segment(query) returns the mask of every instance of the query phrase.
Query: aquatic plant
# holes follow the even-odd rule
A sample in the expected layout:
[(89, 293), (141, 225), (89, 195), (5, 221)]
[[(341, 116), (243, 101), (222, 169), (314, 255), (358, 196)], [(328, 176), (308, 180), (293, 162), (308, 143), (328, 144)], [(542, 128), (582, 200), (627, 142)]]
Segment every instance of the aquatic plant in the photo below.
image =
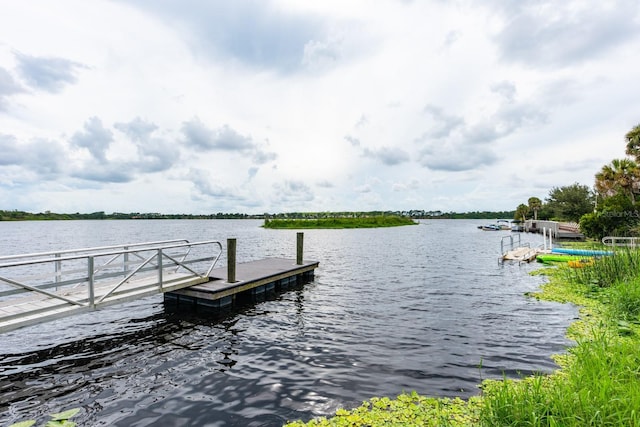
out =
[[(69, 410), (62, 412), (49, 415), (51, 419), (46, 423), (44, 427), (75, 427), (76, 423), (69, 420), (78, 414), (80, 410), (78, 407), (74, 409)], [(30, 427), (36, 424), (36, 420), (26, 420), (28, 421), (22, 421), (11, 425), (8, 427)]]
[(377, 426), (398, 426), (453, 427), (477, 425), (479, 410), (479, 397), (472, 397), (467, 401), (457, 398), (433, 398), (422, 396), (414, 392), (400, 394), (396, 399), (374, 397), (353, 410), (338, 409), (334, 417), (330, 418), (317, 418), (305, 423), (301, 421), (297, 421), (286, 424), (286, 427), (354, 427)]

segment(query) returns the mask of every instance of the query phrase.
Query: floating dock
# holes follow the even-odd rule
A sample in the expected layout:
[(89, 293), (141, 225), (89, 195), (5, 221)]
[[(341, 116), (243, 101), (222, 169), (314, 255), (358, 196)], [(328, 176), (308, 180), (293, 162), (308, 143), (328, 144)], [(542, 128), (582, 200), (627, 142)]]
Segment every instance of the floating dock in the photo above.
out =
[(502, 259), (505, 260), (510, 260), (522, 262), (530, 262), (535, 259), (538, 253), (537, 250), (527, 246), (528, 247), (518, 247), (508, 251), (503, 254)]
[(164, 293), (164, 302), (170, 306), (181, 308), (201, 307), (208, 309), (222, 308), (234, 305), (238, 297), (253, 297), (271, 292), (284, 291), (294, 286), (312, 281), (314, 277), (314, 271), (320, 263), (316, 261), (303, 261), (299, 265), (295, 259), (273, 258), (269, 258), (237, 264), (235, 281), (230, 282), (228, 278), (228, 268), (217, 268), (212, 271), (208, 282), (170, 292)]
[(499, 262), (509, 261), (530, 262), (535, 259), (540, 250), (532, 247), (528, 242), (521, 242), (520, 233), (515, 233), (502, 237), (500, 245), (500, 251), (501, 255), (499, 259)]

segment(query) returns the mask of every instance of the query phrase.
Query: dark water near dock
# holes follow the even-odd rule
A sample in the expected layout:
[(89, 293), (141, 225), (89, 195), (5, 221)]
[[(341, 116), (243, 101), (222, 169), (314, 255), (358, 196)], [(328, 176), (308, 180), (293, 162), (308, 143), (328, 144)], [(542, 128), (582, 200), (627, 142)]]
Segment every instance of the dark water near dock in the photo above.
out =
[[(432, 396), (468, 396), (477, 394), (480, 380), (556, 369), (549, 355), (562, 352), (569, 343), (563, 335), (577, 312), (574, 307), (524, 298), (523, 293), (536, 290), (544, 278), (527, 274), (541, 265), (498, 264), (500, 237), (511, 232), (487, 232), (476, 229), (484, 221), (430, 220), (415, 226), (379, 229), (305, 231), (305, 259), (321, 261), (314, 282), (217, 318), (165, 312), (161, 295), (0, 335), (0, 425), (77, 407), (84, 408), (75, 420), (84, 426), (280, 426), (287, 421), (331, 414), (339, 407), (353, 407), (373, 396), (391, 396), (413, 390)], [(0, 255), (179, 238), (199, 240), (238, 238), (238, 262), (273, 256), (295, 258), (295, 231), (261, 229), (259, 220), (159, 221), (0, 222)], [(540, 235), (523, 235), (522, 240), (539, 244)]]

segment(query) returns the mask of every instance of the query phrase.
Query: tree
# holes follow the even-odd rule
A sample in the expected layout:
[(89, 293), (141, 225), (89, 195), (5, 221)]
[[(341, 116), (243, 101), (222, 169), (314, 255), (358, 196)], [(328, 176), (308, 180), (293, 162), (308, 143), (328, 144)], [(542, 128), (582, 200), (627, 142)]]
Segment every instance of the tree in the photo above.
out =
[(528, 207), (530, 211), (533, 211), (534, 216), (534, 220), (537, 220), (537, 216), (538, 212), (542, 206), (542, 202), (539, 198), (535, 197), (530, 197), (528, 200)]
[(630, 201), (625, 195), (619, 193), (604, 200), (596, 212), (586, 214), (581, 217), (580, 222), (580, 230), (587, 236), (598, 240), (607, 235), (622, 236), (631, 236), (637, 234), (638, 215)]
[(635, 205), (635, 196), (640, 188), (640, 169), (635, 161), (628, 159), (614, 159), (610, 164), (602, 167), (601, 171), (595, 175), (595, 186), (597, 191), (604, 197), (610, 197), (620, 192), (624, 193), (631, 201)]
[(548, 208), (552, 211), (554, 219), (578, 222), (583, 215), (593, 211), (594, 198), (594, 194), (588, 186), (575, 183), (569, 186), (559, 187), (552, 188), (546, 201)]
[(520, 204), (516, 209), (514, 216), (515, 221), (516, 220), (525, 220), (526, 216), (529, 211), (529, 207), (528, 206), (524, 204)]
[(635, 158), (635, 160), (640, 162), (640, 124), (638, 124), (628, 132), (625, 136), (625, 140), (627, 144), (626, 149), (626, 154), (631, 156)]

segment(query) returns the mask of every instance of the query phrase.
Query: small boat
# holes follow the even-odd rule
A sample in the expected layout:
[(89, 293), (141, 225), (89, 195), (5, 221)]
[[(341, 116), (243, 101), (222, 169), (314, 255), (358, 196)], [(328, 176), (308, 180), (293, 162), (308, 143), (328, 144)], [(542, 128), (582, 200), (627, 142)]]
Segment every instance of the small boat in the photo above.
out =
[(479, 229), (487, 231), (499, 231), (503, 229), (498, 225), (496, 224), (490, 224), (486, 225), (478, 226)]
[(511, 226), (509, 221), (507, 220), (497, 220), (497, 225), (503, 230), (511, 230)]
[(536, 258), (537, 261), (547, 264), (550, 263), (559, 262), (557, 263), (572, 261), (579, 261), (589, 257), (582, 255), (574, 255), (555, 253), (543, 253), (537, 255)]
[(588, 259), (572, 260), (568, 261), (568, 266), (574, 268), (583, 268), (588, 266), (592, 266), (595, 262), (596, 261), (592, 258)]
[(550, 251), (553, 253), (572, 255), (591, 256), (604, 256), (613, 255), (614, 253), (613, 251), (597, 250), (582, 249), (560, 248), (554, 248)]

